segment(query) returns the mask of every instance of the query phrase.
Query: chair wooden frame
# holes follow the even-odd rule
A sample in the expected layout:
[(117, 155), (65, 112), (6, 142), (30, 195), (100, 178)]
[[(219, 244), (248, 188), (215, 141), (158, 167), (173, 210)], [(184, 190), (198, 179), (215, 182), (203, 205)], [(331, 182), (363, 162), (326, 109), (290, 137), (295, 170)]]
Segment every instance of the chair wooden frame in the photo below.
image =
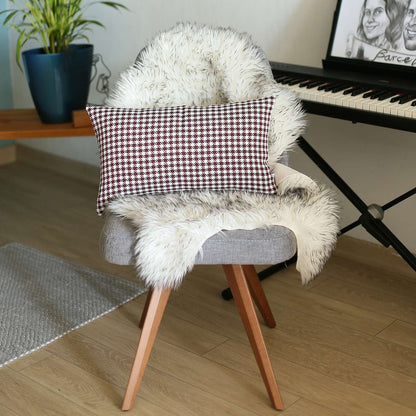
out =
[[(283, 410), (283, 405), (273, 370), (252, 300), (253, 298), (266, 324), (272, 328), (276, 326), (275, 321), (257, 274), (253, 265), (223, 265), (224, 270), (238, 310), (246, 331), (271, 402), (273, 407), (278, 410)], [(133, 407), (157, 333), (171, 290), (172, 289), (156, 288), (149, 291), (139, 324), (142, 331), (121, 410), (129, 410)]]

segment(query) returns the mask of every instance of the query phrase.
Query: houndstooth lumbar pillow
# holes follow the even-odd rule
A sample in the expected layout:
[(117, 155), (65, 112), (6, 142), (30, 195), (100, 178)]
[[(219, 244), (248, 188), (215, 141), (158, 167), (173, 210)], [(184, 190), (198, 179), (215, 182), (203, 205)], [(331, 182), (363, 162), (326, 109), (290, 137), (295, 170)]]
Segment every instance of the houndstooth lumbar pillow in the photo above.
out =
[(271, 112), (274, 104), (274, 97), (203, 107), (196, 107), (143, 108), (139, 109), (92, 106), (87, 108), (99, 146), (101, 171), (99, 192), (97, 200), (97, 211), (100, 216), (108, 203), (112, 200), (124, 195), (164, 194), (181, 191), (198, 190), (239, 190), (271, 194), (278, 192), (268, 162), (268, 136)]

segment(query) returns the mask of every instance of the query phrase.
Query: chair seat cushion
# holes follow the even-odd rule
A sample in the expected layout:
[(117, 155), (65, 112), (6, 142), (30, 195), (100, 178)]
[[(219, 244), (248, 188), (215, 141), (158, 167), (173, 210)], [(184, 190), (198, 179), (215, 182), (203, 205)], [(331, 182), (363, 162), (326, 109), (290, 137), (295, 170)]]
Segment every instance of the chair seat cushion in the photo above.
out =
[[(274, 264), (283, 262), (294, 256), (296, 252), (296, 238), (292, 231), (285, 227), (279, 226), (274, 226), (266, 229), (222, 231), (207, 239), (196, 259), (194, 264)], [(112, 263), (123, 265), (134, 264), (133, 251), (135, 236), (134, 228), (129, 221), (115, 215), (110, 214), (106, 216), (100, 239), (100, 251), (103, 258)]]

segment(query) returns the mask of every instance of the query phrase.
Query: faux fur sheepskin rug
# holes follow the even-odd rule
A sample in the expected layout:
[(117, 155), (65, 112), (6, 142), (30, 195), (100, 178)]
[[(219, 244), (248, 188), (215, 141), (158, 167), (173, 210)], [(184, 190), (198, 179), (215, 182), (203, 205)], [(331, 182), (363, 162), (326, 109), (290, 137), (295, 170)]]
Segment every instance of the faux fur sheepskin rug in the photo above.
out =
[(279, 159), (292, 147), (304, 128), (305, 122), (299, 100), (294, 93), (278, 85), (274, 80), (269, 63), (263, 51), (255, 45), (249, 35), (229, 29), (182, 23), (157, 36), (139, 54), (134, 64), (123, 72), (106, 102), (107, 106), (136, 108), (187, 105), (210, 105), (275, 96), (269, 132), (269, 163), (278, 185), (278, 195), (268, 195), (240, 192), (212, 192), (206, 191), (144, 196), (128, 196), (112, 201), (106, 210), (130, 220), (136, 228), (137, 236), (134, 252), (138, 276), (149, 287), (178, 287), (186, 273), (193, 267), (196, 256), (206, 240), (220, 230), (249, 229), (281, 225), (293, 230), (297, 240), (297, 270), (301, 273), (302, 282), (306, 284), (320, 272), (335, 246), (338, 229), (338, 207), (329, 190), (317, 185), (313, 180), (279, 163)]

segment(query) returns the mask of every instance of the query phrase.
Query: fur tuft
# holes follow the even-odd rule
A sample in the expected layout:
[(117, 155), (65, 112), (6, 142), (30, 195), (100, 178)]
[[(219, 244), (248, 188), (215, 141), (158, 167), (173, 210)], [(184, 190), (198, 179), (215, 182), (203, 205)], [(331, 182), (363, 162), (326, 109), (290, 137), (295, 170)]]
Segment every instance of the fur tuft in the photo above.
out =
[(297, 238), (298, 250), (297, 270), (301, 273), (302, 283), (307, 283), (321, 271), (335, 244), (338, 227), (338, 209), (331, 192), (316, 185), (313, 190), (305, 188), (287, 188), (284, 193), (277, 195), (267, 195), (238, 192), (213, 192), (203, 191), (141, 197), (127, 196), (111, 202), (108, 207), (111, 212), (130, 219), (136, 228), (138, 237), (134, 249), (137, 271), (148, 286), (178, 287), (184, 275), (193, 267), (196, 256), (207, 239), (221, 230), (244, 229), (252, 229), (277, 225), (285, 226), (293, 231)]

